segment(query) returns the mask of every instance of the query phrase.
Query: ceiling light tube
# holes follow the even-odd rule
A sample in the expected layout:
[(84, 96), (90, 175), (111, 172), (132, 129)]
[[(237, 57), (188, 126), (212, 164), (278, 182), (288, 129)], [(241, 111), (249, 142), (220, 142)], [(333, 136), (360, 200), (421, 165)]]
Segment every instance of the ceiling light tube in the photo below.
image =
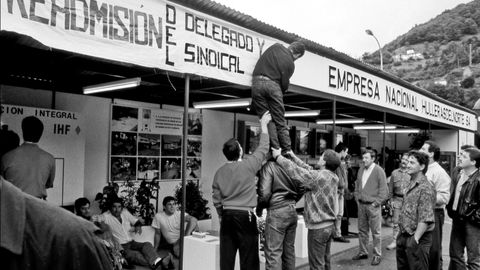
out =
[[(421, 131), (418, 129), (408, 129), (404, 128), (406, 129), (397, 129), (389, 130), (385, 130), (385, 133), (418, 133)], [(382, 129), (381, 132), (384, 132)]]
[(298, 111), (286, 111), (285, 113), (285, 117), (296, 117), (313, 116), (317, 116), (320, 114), (320, 110), (300, 110)]
[(357, 125), (352, 127), (357, 130), (383, 130), (384, 128), (387, 129), (396, 129), (396, 126), (392, 125)]
[(251, 98), (244, 98), (240, 99), (220, 100), (215, 101), (199, 102), (195, 102), (193, 103), (193, 107), (197, 109), (217, 108), (234, 107), (242, 107), (249, 106), (251, 103)]
[(95, 85), (87, 86), (83, 88), (83, 93), (86, 94), (90, 94), (108, 91), (112, 91), (117, 90), (131, 88), (139, 86), (141, 82), (141, 78), (140, 77), (136, 77), (136, 78), (125, 79), (112, 82), (104, 83)]
[[(344, 118), (342, 119), (336, 119), (335, 122), (337, 124), (357, 124), (362, 123), (366, 120), (362, 118)], [(328, 119), (324, 120), (317, 120), (316, 123), (319, 124), (333, 124), (333, 119)]]

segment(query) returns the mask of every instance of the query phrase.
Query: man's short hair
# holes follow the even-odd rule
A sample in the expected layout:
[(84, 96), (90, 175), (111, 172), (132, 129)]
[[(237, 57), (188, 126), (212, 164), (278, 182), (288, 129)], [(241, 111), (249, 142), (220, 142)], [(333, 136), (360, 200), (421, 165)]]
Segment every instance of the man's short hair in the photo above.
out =
[(86, 204), (90, 205), (90, 201), (87, 198), (83, 197), (81, 198), (77, 198), (79, 199), (75, 200), (74, 205), (75, 210), (77, 214), (80, 213), (80, 208), (83, 206), (88, 205)]
[(429, 140), (428, 140), (424, 142), (424, 144), (428, 144), (429, 146), (428, 152), (433, 153), (434, 153), (433, 157), (434, 161), (438, 161), (440, 157), (440, 149), (438, 145), (433, 141)]
[(428, 169), (429, 160), (429, 156), (426, 153), (418, 151), (419, 150), (412, 150), (408, 152), (408, 156), (410, 157), (414, 157), (420, 165), (425, 165), (424, 169), (422, 171), (425, 175)]
[(33, 116), (28, 116), (23, 119), (21, 124), (22, 128), (23, 137), (24, 141), (35, 142), (35, 143), (39, 141), (43, 133), (44, 127), (42, 122), (37, 117)]
[(110, 199), (109, 208), (111, 209), (115, 203), (119, 203), (123, 209), (124, 206), (123, 203), (123, 199), (119, 197), (114, 196)]
[(293, 54), (299, 54), (299, 57), (302, 57), (304, 55), (305, 51), (305, 46), (302, 42), (296, 41), (292, 43), (291, 43), (288, 48), (292, 51)]
[(469, 148), (478, 149), (475, 145), (470, 145), (467, 144), (463, 145), (459, 148), (462, 150), (471, 149)]
[(232, 138), (230, 139), (224, 143), (223, 148), (223, 152), (225, 156), (228, 161), (235, 161), (239, 159), (240, 157), (240, 145), (238, 141), (234, 138)]
[(376, 158), (376, 151), (375, 151), (372, 149), (367, 149), (363, 152), (362, 156), (368, 153), (368, 155), (369, 153), (371, 157), (374, 161)]
[(175, 201), (175, 198), (171, 196), (166, 196), (163, 200), (162, 204), (164, 207), (171, 201)]
[(336, 152), (330, 149), (326, 149), (323, 154), (323, 158), (325, 162), (325, 168), (333, 172), (339, 167), (341, 162)]
[(335, 152), (339, 153), (348, 149), (348, 147), (342, 142), (341, 142), (336, 145), (334, 151), (335, 149)]
[(467, 153), (469, 153), (469, 157), (471, 161), (475, 161), (476, 162), (475, 165), (476, 168), (480, 168), (480, 150), (476, 148), (468, 148), (464, 150)]

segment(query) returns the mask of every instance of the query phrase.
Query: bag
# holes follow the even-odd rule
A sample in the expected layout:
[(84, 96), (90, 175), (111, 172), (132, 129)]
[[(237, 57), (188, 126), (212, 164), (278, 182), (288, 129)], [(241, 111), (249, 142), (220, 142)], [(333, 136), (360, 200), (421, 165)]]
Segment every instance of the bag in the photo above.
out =
[(382, 204), (381, 209), (382, 217), (385, 218), (393, 217), (393, 208), (392, 204), (390, 200), (387, 200)]

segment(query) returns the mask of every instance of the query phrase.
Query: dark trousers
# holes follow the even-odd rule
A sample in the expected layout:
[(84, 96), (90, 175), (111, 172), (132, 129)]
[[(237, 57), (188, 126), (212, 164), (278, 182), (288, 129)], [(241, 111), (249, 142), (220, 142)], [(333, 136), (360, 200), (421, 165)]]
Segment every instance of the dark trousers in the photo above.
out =
[(330, 252), (332, 239), (333, 239), (335, 231), (335, 227), (333, 224), (321, 229), (308, 229), (308, 252), (309, 266), (311, 270), (330, 270), (331, 268), (330, 260), (331, 256)]
[(140, 243), (132, 240), (128, 243), (122, 244), (122, 246), (125, 252), (125, 258), (129, 263), (144, 266), (150, 266), (154, 264), (155, 260), (160, 257), (159, 256), (150, 242)]
[(240, 270), (259, 270), (259, 260), (258, 233), (256, 217), (253, 212), (238, 210), (224, 210), (222, 216), (220, 232), (220, 264), (221, 270), (233, 270), (235, 265), (235, 259), (237, 251), (239, 251), (240, 261)]
[(283, 94), (279, 84), (267, 78), (257, 76), (253, 78), (252, 87), (252, 107), (260, 118), (266, 111), (270, 111), (273, 122), (269, 122), (268, 126), (268, 130), (270, 138), (270, 146), (276, 148), (281, 148), (286, 151), (291, 150), (291, 142), (289, 133), (285, 118), (285, 112), (283, 100)]
[(430, 250), (429, 257), (429, 270), (441, 270), (443, 261), (442, 256), (442, 237), (443, 233), (442, 232), (444, 221), (445, 216), (444, 209), (435, 209), (435, 227), (431, 234), (433, 234), (432, 243)]
[[(480, 227), (467, 222), (459, 220), (455, 218), (453, 220), (451, 234), (449, 251), (450, 255), (450, 259), (449, 270), (480, 270)], [(464, 253), (465, 255), (465, 247), (467, 252), (467, 260), (465, 263)]]
[(418, 244), (414, 241), (414, 236), (404, 233), (400, 233), (397, 238), (396, 256), (397, 262), (397, 270), (424, 270), (429, 268), (429, 252), (432, 242), (432, 232), (425, 232), (419, 240)]

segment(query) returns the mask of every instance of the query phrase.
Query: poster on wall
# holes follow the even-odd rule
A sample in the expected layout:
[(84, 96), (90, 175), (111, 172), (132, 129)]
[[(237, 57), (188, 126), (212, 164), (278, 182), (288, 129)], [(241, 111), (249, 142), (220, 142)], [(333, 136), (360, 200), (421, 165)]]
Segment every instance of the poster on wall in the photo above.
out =
[(201, 159), (197, 158), (187, 158), (186, 172), (187, 178), (188, 179), (199, 179), (201, 175)]
[(188, 135), (202, 135), (202, 125), (203, 127), (202, 115), (199, 113), (189, 113), (188, 118)]
[[(183, 113), (179, 112), (159, 109), (112, 105), (110, 152), (110, 180), (115, 181), (142, 180), (177, 181), (181, 179), (182, 166), (183, 122)], [(190, 113), (188, 119), (187, 155), (191, 160), (187, 162), (189, 179), (201, 179), (202, 123), (202, 115), (198, 113)]]
[(180, 158), (162, 158), (161, 161), (161, 179), (169, 180), (176, 179), (181, 179), (181, 171), (182, 167), (181, 163), (182, 159)]
[(187, 140), (187, 156), (190, 157), (201, 157), (202, 147), (201, 137), (195, 136), (189, 136)]
[(24, 118), (28, 116), (35, 116), (43, 123), (44, 129), (42, 136), (38, 144), (39, 147), (53, 155), (55, 159), (56, 170), (53, 188), (47, 190), (47, 200), (51, 203), (58, 205), (66, 205), (73, 204), (74, 200), (83, 196), (84, 184), (85, 135), (84, 132), (84, 121), (82, 115), (76, 112), (49, 109), (2, 104), (1, 107), (1, 122), (2, 128), (7, 128), (17, 134), (20, 139), (20, 144), (23, 144), (21, 123)]

